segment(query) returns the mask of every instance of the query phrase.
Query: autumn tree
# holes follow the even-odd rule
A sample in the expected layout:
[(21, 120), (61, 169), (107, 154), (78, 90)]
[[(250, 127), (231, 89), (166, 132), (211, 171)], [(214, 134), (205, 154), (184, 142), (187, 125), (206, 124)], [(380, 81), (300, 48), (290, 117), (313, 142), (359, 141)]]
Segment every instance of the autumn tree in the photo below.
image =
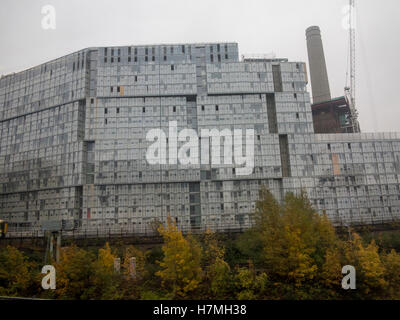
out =
[(158, 230), (162, 236), (164, 243), (162, 247), (163, 254), (163, 258), (159, 263), (161, 269), (155, 274), (161, 278), (163, 288), (167, 291), (167, 298), (187, 298), (191, 292), (197, 289), (201, 281), (202, 271), (200, 264), (201, 260), (201, 249), (198, 243), (190, 236), (185, 239), (175, 223), (168, 217), (167, 226), (160, 226)]
[(341, 272), (343, 266), (342, 263), (342, 251), (337, 246), (326, 249), (325, 260), (323, 264), (322, 269), (319, 275), (319, 279), (323, 288), (320, 293), (321, 297), (319, 298), (330, 299), (335, 299), (339, 298), (342, 291), (341, 283), (343, 276)]
[(6, 248), (0, 251), (0, 295), (9, 296), (15, 296), (28, 297), (30, 296), (32, 287), (35, 287), (35, 284), (38, 280), (37, 272), (35, 275), (36, 265), (28, 260), (17, 248), (8, 245)]
[(122, 279), (121, 275), (115, 272), (114, 262), (117, 256), (112, 250), (107, 241), (105, 246), (98, 250), (98, 256), (96, 260), (93, 265), (93, 287), (91, 291), (92, 298), (101, 299), (118, 299), (122, 298), (122, 293), (119, 289)]
[(389, 253), (385, 253), (382, 257), (382, 261), (386, 271), (385, 274), (385, 279), (387, 283), (387, 289), (386, 287), (384, 298), (389, 299), (400, 300), (400, 256), (395, 250), (391, 250)]
[(252, 240), (247, 242), (256, 256), (255, 261), (259, 260), (259, 266), (264, 270), (271, 280), (273, 298), (283, 297), (297, 299), (307, 299), (317, 295), (316, 288), (317, 276), (326, 264), (326, 258), (327, 250), (336, 246), (337, 237), (334, 229), (327, 217), (319, 214), (315, 211), (304, 192), (298, 195), (288, 193), (282, 206), (267, 188), (262, 187), (260, 191), (260, 199), (256, 204), (256, 209), (253, 216), (254, 226), (248, 233), (247, 239)]
[(361, 298), (374, 299), (384, 295), (385, 290), (387, 286), (387, 283), (385, 279), (386, 270), (383, 262), (380, 256), (379, 249), (373, 239), (368, 245), (364, 245), (361, 237), (357, 234), (353, 232), (351, 240), (346, 242), (344, 246), (344, 256), (343, 265), (351, 265), (355, 267), (357, 274), (357, 291), (358, 295), (357, 298)]
[(95, 259), (94, 255), (87, 251), (79, 248), (75, 245), (72, 246), (61, 248), (60, 253), (60, 259), (58, 263), (55, 263), (57, 282), (56, 284), (57, 288), (55, 291), (57, 297), (63, 299), (91, 299), (93, 275), (93, 264)]

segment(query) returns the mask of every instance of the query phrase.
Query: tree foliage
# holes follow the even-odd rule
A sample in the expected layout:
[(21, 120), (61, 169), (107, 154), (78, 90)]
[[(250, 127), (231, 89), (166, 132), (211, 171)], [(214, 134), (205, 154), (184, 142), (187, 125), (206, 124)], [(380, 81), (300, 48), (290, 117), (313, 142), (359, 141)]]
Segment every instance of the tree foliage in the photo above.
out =
[[(253, 227), (237, 237), (225, 236), (208, 231), (198, 237), (189, 234), (185, 236), (169, 218), (165, 226), (159, 224), (158, 231), (162, 236), (163, 244), (143, 251), (131, 245), (125, 246), (121, 243), (117, 250), (107, 243), (96, 251), (86, 249), (71, 245), (61, 249), (59, 263), (52, 262), (56, 269), (56, 290), (41, 291), (41, 261), (34, 261), (23, 252), (10, 246), (0, 249), (0, 295), (39, 297), (62, 299), (277, 299), (400, 299), (400, 256), (386, 238), (379, 236), (376, 242), (372, 233), (362, 236), (356, 233), (338, 234), (326, 215), (322, 215), (314, 210), (305, 193), (286, 195), (283, 203), (279, 203), (266, 188), (262, 188), (252, 217)], [(356, 274), (356, 290), (342, 290), (342, 268), (347, 265), (355, 266)], [(114, 262), (120, 258), (120, 272), (115, 271)], [(135, 258), (136, 268), (132, 269), (132, 258)], [(396, 238), (393, 232), (389, 238)]]
[(201, 258), (201, 250), (200, 246), (194, 238), (189, 236), (186, 239), (178, 229), (175, 223), (168, 217), (168, 222), (166, 227), (160, 226), (158, 230), (164, 239), (164, 244), (162, 248), (164, 255), (163, 259), (159, 263), (161, 269), (155, 273), (161, 278), (163, 288), (167, 291), (167, 296), (171, 298), (187, 298), (190, 293), (197, 289), (201, 281), (202, 271), (200, 264)]
[(26, 296), (30, 294), (32, 288), (38, 280), (35, 270), (36, 265), (32, 262), (28, 261), (26, 257), (16, 248), (8, 245), (5, 249), (0, 251), (0, 295), (7, 296)]

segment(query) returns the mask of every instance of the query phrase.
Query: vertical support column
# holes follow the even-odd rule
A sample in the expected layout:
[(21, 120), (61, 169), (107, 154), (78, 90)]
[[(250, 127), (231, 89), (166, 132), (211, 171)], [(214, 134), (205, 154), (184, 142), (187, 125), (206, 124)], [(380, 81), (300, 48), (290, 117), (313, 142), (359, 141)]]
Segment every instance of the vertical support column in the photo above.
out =
[(53, 259), (54, 255), (54, 237), (52, 232), (49, 232), (49, 261), (51, 261)]
[(56, 262), (58, 263), (60, 259), (60, 255), (61, 241), (61, 232), (57, 232), (56, 237), (57, 237), (56, 242)]
[(114, 261), (114, 272), (118, 274), (120, 273), (120, 258), (115, 258)]
[(129, 261), (129, 271), (131, 278), (136, 279), (137, 273), (136, 261), (136, 257), (131, 257)]

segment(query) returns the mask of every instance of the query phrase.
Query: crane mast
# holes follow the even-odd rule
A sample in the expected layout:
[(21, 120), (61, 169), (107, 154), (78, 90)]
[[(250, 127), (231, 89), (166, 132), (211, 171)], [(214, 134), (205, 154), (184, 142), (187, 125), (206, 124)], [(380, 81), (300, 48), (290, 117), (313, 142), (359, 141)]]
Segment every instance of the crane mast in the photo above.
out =
[(358, 121), (358, 113), (356, 107), (356, 101), (355, 97), (356, 91), (356, 35), (355, 30), (356, 26), (355, 4), (355, 0), (349, 0), (349, 52), (349, 64), (350, 82), (349, 86), (345, 87), (346, 96), (349, 104), (350, 110), (350, 117), (352, 128), (354, 133), (360, 132), (360, 129)]

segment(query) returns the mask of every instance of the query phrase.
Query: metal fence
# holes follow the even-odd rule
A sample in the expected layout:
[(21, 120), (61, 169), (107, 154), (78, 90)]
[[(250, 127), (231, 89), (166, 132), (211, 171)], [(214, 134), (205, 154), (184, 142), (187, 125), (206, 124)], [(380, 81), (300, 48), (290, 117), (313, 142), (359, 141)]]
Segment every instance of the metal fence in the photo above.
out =
[[(131, 225), (127, 226), (100, 227), (78, 228), (74, 230), (67, 230), (69, 231), (61, 230), (63, 237), (80, 238), (96, 238), (119, 237), (151, 237), (159, 235), (159, 234), (155, 227), (146, 226), (140, 227)], [(210, 225), (197, 227), (183, 226), (177, 226), (179, 230), (186, 234), (190, 233), (195, 234), (200, 234), (205, 232), (208, 230), (215, 232), (224, 232), (228, 233), (237, 232), (241, 232), (251, 227), (249, 224), (245, 225), (231, 224), (217, 224), (215, 225)], [(39, 238), (45, 236), (45, 231), (39, 230), (33, 230), (30, 228), (23, 228), (14, 228), (8, 231), (6, 238)]]

